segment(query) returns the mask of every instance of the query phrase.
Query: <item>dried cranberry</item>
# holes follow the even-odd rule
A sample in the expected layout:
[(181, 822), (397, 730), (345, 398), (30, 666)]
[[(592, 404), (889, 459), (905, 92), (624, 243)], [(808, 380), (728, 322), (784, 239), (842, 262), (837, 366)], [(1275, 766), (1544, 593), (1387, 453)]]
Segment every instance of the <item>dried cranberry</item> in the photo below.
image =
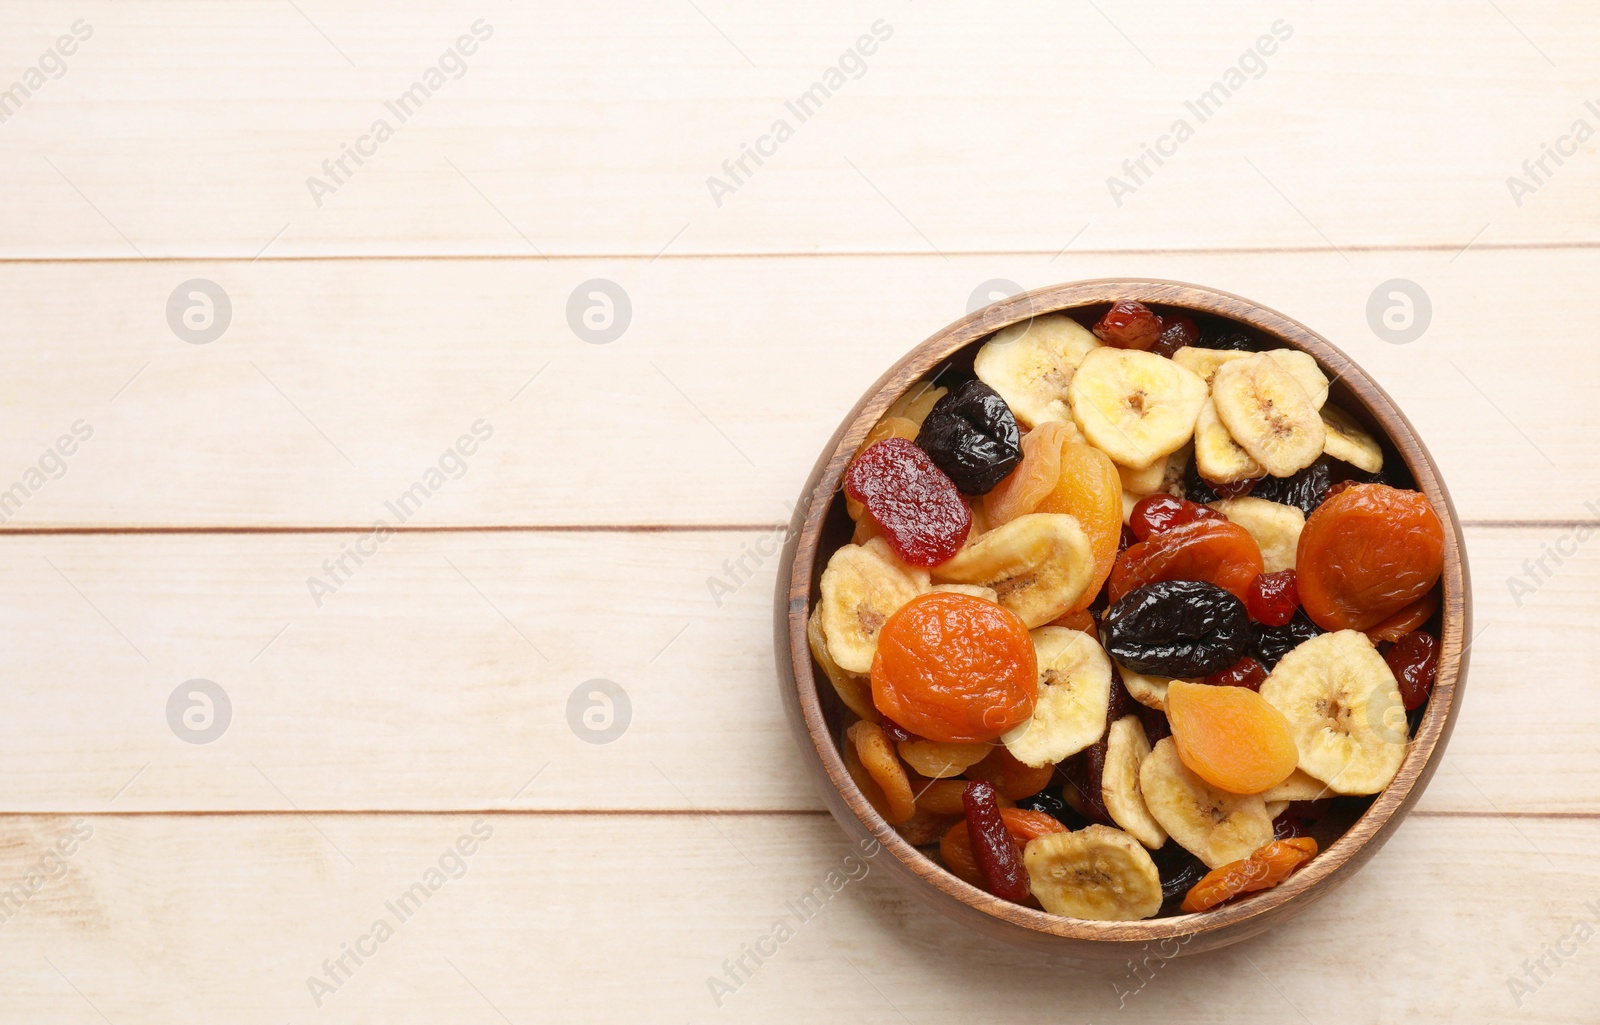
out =
[(1290, 622), (1299, 606), (1299, 599), (1294, 568), (1276, 572), (1259, 574), (1254, 580), (1247, 595), (1247, 607), (1252, 618), (1256, 621), (1267, 626), (1278, 627)]
[(869, 516), (881, 527), (888, 544), (899, 558), (910, 564), (927, 567), (941, 564), (955, 555), (967, 539), (971, 524), (971, 510), (955, 485), (921, 448), (905, 438), (890, 438), (873, 444), (856, 458), (845, 475), (846, 494), (863, 503)]
[(1234, 686), (1245, 687), (1254, 691), (1259, 691), (1261, 685), (1266, 679), (1268, 674), (1264, 667), (1253, 657), (1246, 655), (1227, 669), (1204, 678), (1204, 683), (1217, 686)]
[(1125, 349), (1149, 350), (1156, 342), (1162, 331), (1162, 319), (1145, 305), (1136, 301), (1118, 301), (1112, 306), (1093, 327), (1093, 333), (1108, 345)]
[(880, 712), (879, 724), (891, 741), (897, 744), (915, 739), (915, 735), (911, 733), (897, 723)]
[(1005, 400), (983, 381), (971, 380), (939, 399), (925, 417), (915, 441), (950, 478), (961, 492), (968, 495), (985, 495), (1016, 468), (1022, 457), (1017, 424)]
[(1217, 585), (1197, 580), (1166, 580), (1143, 585), (1128, 592), (1110, 608), (1103, 619), (1101, 639), (1110, 657), (1135, 672), (1180, 677), (1203, 677), (1232, 665), (1246, 652), (1251, 633), (1246, 609), (1240, 599)]
[(1300, 609), (1287, 624), (1278, 627), (1256, 626), (1252, 628), (1251, 652), (1270, 672), (1284, 655), (1305, 641), (1323, 633)]
[(1438, 639), (1431, 633), (1418, 630), (1404, 635), (1384, 652), (1384, 658), (1396, 679), (1405, 709), (1410, 711), (1421, 706), (1427, 699), (1437, 673), (1439, 645)]
[(1019, 903), (1026, 901), (1030, 892), (1027, 874), (1016, 846), (1001, 817), (997, 791), (988, 782), (974, 781), (966, 784), (962, 800), (974, 857), (990, 892), (1004, 899)]
[(1169, 357), (1180, 348), (1194, 345), (1199, 337), (1199, 329), (1193, 320), (1186, 315), (1177, 314), (1162, 316), (1163, 329), (1150, 351), (1158, 355)]
[(1140, 498), (1131, 511), (1128, 526), (1131, 532), (1138, 541), (1147, 540), (1151, 535), (1202, 519), (1226, 520), (1226, 516), (1217, 510), (1188, 500), (1165, 494), (1159, 493)]
[(1297, 506), (1308, 516), (1324, 501), (1330, 485), (1331, 473), (1328, 457), (1319, 457), (1315, 462), (1287, 478), (1265, 477), (1260, 479), (1252, 491), (1252, 496), (1283, 504)]

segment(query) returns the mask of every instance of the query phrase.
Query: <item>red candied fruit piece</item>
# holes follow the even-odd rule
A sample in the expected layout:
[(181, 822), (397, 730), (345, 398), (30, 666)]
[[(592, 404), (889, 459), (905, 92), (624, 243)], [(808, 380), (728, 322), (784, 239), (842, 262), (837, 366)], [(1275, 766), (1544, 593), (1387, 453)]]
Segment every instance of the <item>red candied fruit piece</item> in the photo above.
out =
[(1159, 493), (1144, 497), (1135, 504), (1130, 514), (1128, 525), (1137, 541), (1145, 541), (1152, 535), (1185, 524), (1205, 519), (1226, 520), (1226, 515), (1208, 506), (1166, 494)]
[(1162, 319), (1145, 305), (1136, 301), (1120, 301), (1115, 303), (1093, 327), (1093, 333), (1106, 344), (1117, 348), (1143, 350), (1150, 350), (1162, 333)]
[(1257, 477), (1229, 483), (1206, 482), (1221, 499), (1237, 498), (1249, 495), (1254, 487), (1262, 479)]
[(1244, 687), (1254, 691), (1259, 691), (1261, 684), (1266, 680), (1268, 673), (1259, 661), (1247, 654), (1232, 666), (1220, 672), (1206, 677), (1204, 683), (1217, 686), (1233, 686)]
[(890, 438), (873, 444), (856, 458), (845, 475), (845, 489), (849, 497), (861, 502), (897, 556), (908, 564), (927, 567), (938, 565), (952, 558), (967, 540), (971, 524), (971, 510), (953, 482), (915, 442), (902, 438)]
[(1198, 341), (1200, 332), (1195, 322), (1187, 316), (1179, 314), (1161, 317), (1163, 325), (1160, 335), (1149, 351), (1155, 354), (1170, 358), (1178, 349), (1188, 346), (1192, 346)]
[(1427, 699), (1437, 673), (1439, 642), (1434, 635), (1425, 631), (1414, 631), (1403, 636), (1385, 652), (1383, 657), (1396, 678), (1405, 709), (1409, 712), (1422, 705)]
[(987, 889), (996, 896), (1018, 903), (1026, 902), (1030, 894), (1028, 876), (1016, 846), (1006, 828), (998, 801), (998, 793), (990, 783), (978, 781), (967, 784), (963, 794), (963, 804), (974, 856)]
[(1252, 583), (1246, 599), (1247, 608), (1251, 618), (1264, 625), (1273, 627), (1282, 626), (1290, 622), (1300, 604), (1294, 568), (1271, 573), (1259, 574)]

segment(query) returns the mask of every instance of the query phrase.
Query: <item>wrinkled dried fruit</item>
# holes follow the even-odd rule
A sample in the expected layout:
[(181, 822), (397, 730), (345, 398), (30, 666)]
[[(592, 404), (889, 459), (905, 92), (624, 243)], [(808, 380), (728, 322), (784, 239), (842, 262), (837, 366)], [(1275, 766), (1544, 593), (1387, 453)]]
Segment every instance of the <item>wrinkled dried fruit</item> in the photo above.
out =
[(922, 846), (937, 843), (952, 824), (952, 816), (925, 811), (919, 806), (915, 814), (909, 819), (895, 826), (896, 831), (912, 846)]
[(1421, 706), (1427, 699), (1437, 673), (1439, 650), (1439, 641), (1433, 634), (1423, 631), (1414, 631), (1403, 636), (1384, 652), (1384, 658), (1395, 678), (1406, 710), (1410, 711)]
[(1061, 795), (1059, 788), (1048, 787), (1035, 794), (1016, 803), (1019, 809), (1038, 812), (1048, 815), (1059, 822), (1065, 823), (1074, 815)]
[(1290, 724), (1283, 714), (1255, 692), (1242, 687), (1220, 687), (1175, 680), (1169, 684), (1165, 706), (1180, 757), (1187, 767), (1215, 787), (1235, 794), (1257, 794), (1283, 781), (1296, 769), (1299, 756)]
[(915, 738), (897, 742), (897, 751), (906, 764), (921, 776), (931, 779), (946, 778), (958, 776), (989, 753), (989, 745), (980, 743), (947, 743)]
[(1289, 623), (1278, 627), (1257, 626), (1252, 629), (1251, 652), (1270, 673), (1282, 657), (1303, 642), (1323, 633), (1302, 611), (1297, 611)]
[(1001, 796), (1015, 801), (1031, 796), (1046, 787), (1052, 778), (1054, 766), (1049, 764), (1039, 767), (1031, 767), (1021, 762), (1002, 744), (991, 748), (983, 759), (968, 767), (964, 773), (969, 780), (983, 781), (993, 785)]
[(1035, 427), (1021, 441), (1022, 460), (1013, 472), (984, 496), (983, 505), (991, 530), (1033, 510), (1054, 490), (1059, 480), (1062, 446), (1077, 436), (1076, 428), (1063, 421), (1048, 421)]
[(1262, 573), (1252, 582), (1246, 601), (1249, 613), (1255, 621), (1267, 626), (1283, 626), (1292, 620), (1299, 605), (1299, 600), (1295, 569), (1287, 569), (1272, 573)]
[(1369, 630), (1427, 593), (1439, 579), (1443, 563), (1443, 525), (1422, 494), (1373, 484), (1350, 487), (1318, 508), (1307, 520), (1299, 542), (1296, 565), (1298, 592), (1307, 615), (1325, 630)]
[(1214, 584), (1191, 580), (1170, 580), (1145, 585), (1129, 592), (1112, 606), (1101, 623), (1106, 650), (1120, 664), (1140, 674), (1160, 674), (1172, 677), (1203, 677), (1231, 666), (1243, 656), (1250, 639), (1250, 626), (1244, 604), (1235, 596)]
[[(942, 779), (918, 783), (916, 789), (916, 802), (918, 809), (937, 814), (952, 815), (964, 815), (962, 799), (968, 781), (964, 779)], [(1000, 800), (1002, 808), (1010, 807), (1015, 803), (1001, 795)]]
[(1366, 631), (1368, 637), (1376, 643), (1382, 641), (1397, 641), (1406, 634), (1422, 626), (1431, 618), (1438, 608), (1439, 596), (1437, 587), (1375, 626)]
[(873, 444), (852, 463), (845, 476), (845, 493), (863, 504), (867, 515), (881, 528), (891, 548), (902, 561), (915, 566), (935, 566), (953, 557), (967, 539), (971, 524), (971, 511), (954, 484), (915, 443), (901, 438), (892, 438)]
[(1154, 534), (1203, 519), (1226, 521), (1227, 517), (1219, 510), (1194, 502), (1162, 493), (1142, 497), (1134, 506), (1128, 520), (1128, 526), (1137, 541), (1144, 541)]
[(1185, 895), (1207, 874), (1208, 870), (1203, 862), (1176, 842), (1168, 842), (1150, 854), (1160, 873), (1163, 893), (1162, 915), (1174, 914)]
[(1166, 530), (1134, 545), (1118, 556), (1109, 579), (1110, 599), (1114, 603), (1133, 589), (1156, 582), (1181, 580), (1209, 582), (1227, 590), (1242, 601), (1247, 596), (1251, 582), (1262, 572), (1264, 565), (1260, 548), (1252, 535), (1244, 528), (1225, 519), (1200, 520)]
[(1298, 507), (1309, 517), (1325, 499), (1331, 477), (1329, 460), (1323, 457), (1286, 478), (1268, 477), (1261, 478), (1250, 492), (1251, 496)]
[[(873, 445), (888, 438), (900, 438), (914, 441), (920, 428), (918, 423), (905, 417), (885, 415), (869, 432), (858, 448), (852, 462)], [(861, 502), (846, 493), (847, 513), (859, 525), (863, 523), (865, 508)], [(870, 531), (862, 540), (877, 534), (875, 526), (869, 526)]]
[[(986, 887), (973, 852), (970, 834), (964, 818), (951, 825), (940, 841), (940, 855), (949, 870), (968, 883), (981, 889)], [(1041, 835), (1067, 831), (1067, 827), (1055, 816), (1046, 810), (1033, 809), (1025, 810), (1010, 807), (1002, 797), (1000, 803), (1000, 814), (1020, 858), (1027, 841)], [(963, 808), (959, 794), (956, 803), (958, 810)]]
[(1201, 325), (1198, 340), (1193, 344), (1201, 348), (1247, 351), (1261, 351), (1268, 347), (1243, 326), (1231, 321), (1209, 320)]
[(1258, 692), (1262, 683), (1268, 675), (1266, 669), (1253, 657), (1246, 655), (1227, 669), (1206, 677), (1204, 683), (1215, 686), (1243, 687)]
[(1055, 487), (1043, 497), (1034, 511), (1071, 515), (1077, 519), (1089, 543), (1094, 562), (1089, 584), (1082, 596), (1069, 611), (1081, 611), (1089, 606), (1110, 574), (1116, 559), (1123, 526), (1120, 479), (1115, 464), (1105, 453), (1081, 441), (1069, 440), (1060, 447), (1059, 476)]
[(1037, 663), (1033, 641), (1024, 623), (1004, 607), (966, 594), (932, 591), (911, 600), (887, 619), (879, 633), (877, 651), (870, 671), (874, 706), (915, 734), (926, 739), (954, 743), (991, 741), (1031, 716), (1038, 690)]
[(1318, 850), (1316, 842), (1308, 836), (1283, 840), (1275, 840), (1260, 848), (1245, 859), (1227, 864), (1211, 871), (1188, 893), (1181, 907), (1184, 912), (1196, 913), (1208, 910), (1243, 894), (1275, 887), (1315, 856)]
[(965, 495), (981, 495), (987, 493), (1016, 467), (1022, 457), (1017, 424), (1007, 404), (992, 388), (978, 380), (970, 380), (939, 400), (927, 415), (916, 438), (916, 442)]
[(1124, 300), (1114, 303), (1093, 327), (1093, 333), (1109, 346), (1126, 349), (1150, 350), (1163, 331), (1162, 319), (1141, 302)]
[(975, 861), (988, 891), (998, 897), (1018, 903), (1024, 903), (1029, 897), (1028, 878), (1014, 841), (1005, 824), (994, 787), (984, 782), (976, 781), (968, 784), (964, 796), (966, 822)]
[(1191, 318), (1184, 315), (1162, 315), (1162, 329), (1158, 338), (1150, 350), (1156, 354), (1170, 358), (1174, 352), (1183, 347), (1195, 345), (1200, 335), (1199, 328)]
[(886, 802), (885, 819), (892, 824), (904, 822), (916, 812), (915, 802), (908, 777), (883, 729), (875, 723), (860, 721), (851, 725), (846, 732), (846, 738), (853, 746), (862, 765), (878, 787)]

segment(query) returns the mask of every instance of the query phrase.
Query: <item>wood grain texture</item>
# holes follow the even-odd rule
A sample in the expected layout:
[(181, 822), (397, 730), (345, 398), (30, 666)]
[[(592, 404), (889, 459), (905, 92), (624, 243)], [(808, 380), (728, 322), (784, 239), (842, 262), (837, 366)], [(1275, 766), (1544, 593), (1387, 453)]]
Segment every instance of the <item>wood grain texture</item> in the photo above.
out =
[[(1600, 252), (1451, 253), (1311, 254), (1096, 256), (1045, 257), (860, 257), (552, 262), (509, 260), (132, 264), (0, 264), (0, 357), (12, 371), (0, 384), (0, 489), (19, 479), (80, 418), (95, 432), (57, 478), (8, 511), (6, 526), (368, 526), (428, 469), (480, 418), (495, 434), (407, 522), (429, 526), (780, 523), (822, 444), (859, 394), (914, 344), (963, 314), (967, 298), (981, 282), (1003, 277), (1026, 287), (1117, 274), (1172, 276), (1243, 294), (1307, 324), (1342, 348), (1393, 396), (1434, 452), (1465, 519), (1594, 519), (1585, 501), (1600, 503), (1600, 467), (1586, 447), (1600, 427), (1591, 342), (1571, 325), (1600, 317)], [(182, 280), (211, 276), (231, 293), (235, 317), (226, 335), (208, 346), (182, 343), (166, 325), (165, 299)], [(635, 319), (625, 335), (607, 346), (580, 343), (566, 323), (567, 298), (582, 280), (610, 277), (630, 291)], [(1433, 324), (1416, 343), (1382, 342), (1367, 324), (1368, 297), (1382, 280), (1414, 279), (1432, 296)], [(1536, 340), (1537, 359), (1516, 356)]]
[[(1155, 948), (1132, 964), (1087, 965), (1007, 947), (951, 925), (910, 898), (873, 858), (862, 858), (827, 818), (644, 818), (334, 815), (305, 820), (286, 816), (89, 818), (93, 834), (0, 930), (0, 1018), (33, 1022), (111, 1021), (119, 1025), (184, 1022), (387, 1021), (538, 1022), (556, 1006), (569, 1022), (829, 1020), (937, 1023), (982, 1021), (998, 1003), (1029, 1020), (1233, 1022), (1459, 1020), (1473, 1016), (1588, 1025), (1596, 972), (1591, 941), (1517, 1007), (1506, 981), (1593, 917), (1600, 884), (1590, 865), (1600, 823), (1412, 818), (1371, 865), (1336, 895), (1268, 935), (1211, 955), (1171, 959)], [(5, 820), (0, 880), (21, 879), (73, 820), (29, 817)], [(480, 821), (492, 832), (403, 924), (387, 908)], [(317, 1008), (306, 983), (382, 919), (395, 931), (338, 989)], [(707, 981), (756, 944), (771, 954), (717, 1004)], [(780, 945), (768, 941), (781, 920), (795, 933)], [(789, 909), (810, 893), (809, 920)]]

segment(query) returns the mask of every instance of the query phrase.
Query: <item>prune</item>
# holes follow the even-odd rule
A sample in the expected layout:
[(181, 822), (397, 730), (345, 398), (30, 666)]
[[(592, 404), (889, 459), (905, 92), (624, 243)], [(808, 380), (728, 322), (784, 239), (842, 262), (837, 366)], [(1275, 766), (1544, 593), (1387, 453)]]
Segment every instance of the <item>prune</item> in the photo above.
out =
[(1200, 326), (1199, 339), (1193, 343), (1196, 347), (1214, 349), (1246, 351), (1261, 351), (1267, 347), (1247, 329), (1233, 322), (1232, 321), (1208, 321)]
[(1176, 912), (1177, 906), (1187, 894), (1207, 873), (1207, 868), (1199, 859), (1175, 842), (1169, 842), (1151, 853), (1152, 860), (1156, 864), (1161, 880), (1163, 895), (1162, 915)]
[(1347, 489), (1309, 516), (1299, 539), (1296, 563), (1298, 591), (1307, 616), (1326, 630), (1370, 630), (1420, 598), (1433, 588), (1442, 571), (1444, 539), (1443, 525), (1423, 494), (1370, 484), (1359, 484)]
[(1303, 611), (1297, 611), (1289, 623), (1279, 627), (1255, 626), (1252, 631), (1251, 653), (1270, 672), (1281, 658), (1300, 644), (1322, 633), (1322, 629), (1312, 622)]
[(916, 442), (965, 495), (984, 495), (1014, 470), (1022, 457), (1017, 424), (1006, 402), (989, 386), (978, 380), (971, 380), (937, 401), (926, 417), (916, 437)]
[(1309, 824), (1302, 818), (1294, 814), (1292, 810), (1287, 809), (1273, 820), (1274, 838), (1280, 840), (1310, 836)]
[(1266, 477), (1259, 479), (1251, 492), (1251, 496), (1299, 508), (1309, 517), (1324, 500), (1330, 485), (1331, 473), (1328, 459), (1320, 456), (1315, 462), (1287, 478)]
[(1194, 345), (1199, 337), (1199, 328), (1192, 319), (1184, 315), (1162, 315), (1163, 329), (1150, 351), (1158, 355), (1169, 357), (1180, 348)]
[(1214, 584), (1193, 580), (1168, 580), (1147, 584), (1127, 592), (1104, 616), (1102, 633), (1107, 651), (1115, 661), (1135, 672), (1180, 677), (1204, 677), (1233, 665), (1244, 655), (1250, 640), (1250, 626), (1245, 606), (1236, 596)]
[(966, 823), (975, 860), (989, 892), (1004, 899), (1019, 903), (1026, 901), (1030, 893), (1027, 873), (1003, 818), (994, 786), (983, 782), (971, 782), (963, 794)]
[(1227, 669), (1206, 677), (1204, 683), (1215, 686), (1230, 686), (1243, 687), (1259, 692), (1261, 684), (1266, 680), (1267, 672), (1259, 661), (1247, 654)]
[(1246, 599), (1247, 607), (1253, 619), (1267, 626), (1282, 626), (1291, 620), (1300, 605), (1296, 583), (1296, 571), (1291, 568), (1272, 573), (1259, 574), (1252, 583)]
[(1226, 515), (1208, 506), (1159, 492), (1140, 499), (1135, 504), (1129, 516), (1128, 526), (1137, 541), (1145, 541), (1153, 534), (1202, 519), (1227, 520)]
[(1397, 681), (1404, 706), (1409, 711), (1418, 708), (1426, 701), (1437, 673), (1439, 642), (1433, 634), (1423, 631), (1414, 631), (1403, 636), (1384, 653), (1384, 658)]
[(1063, 799), (1058, 788), (1050, 787), (1017, 802), (1017, 808), (1032, 811), (1041, 812), (1066, 823), (1075, 814)]
[(901, 560), (916, 566), (934, 566), (951, 559), (967, 540), (971, 524), (971, 511), (954, 484), (920, 447), (904, 438), (890, 438), (872, 445), (858, 456), (845, 474), (845, 494), (862, 502), (868, 515), (882, 529), (890, 547)]
[(1162, 334), (1163, 326), (1162, 319), (1145, 305), (1136, 301), (1117, 301), (1100, 319), (1093, 327), (1093, 333), (1109, 346), (1126, 349), (1149, 350)]
[(1170, 724), (1163, 711), (1146, 706), (1142, 704), (1136, 704), (1135, 711), (1144, 727), (1147, 740), (1152, 746), (1162, 739), (1171, 736)]
[(1086, 752), (1080, 752), (1057, 765), (1056, 776), (1061, 782), (1061, 793), (1068, 806), (1088, 822), (1109, 825), (1115, 825), (1104, 804), (1101, 780), (1096, 777), (1091, 783)]
[(1189, 458), (1185, 469), (1183, 485), (1184, 497), (1193, 502), (1204, 504), (1218, 501), (1221, 497), (1213, 485), (1199, 474), (1195, 459)]
[(1110, 594), (1113, 604), (1133, 589), (1150, 583), (1175, 580), (1204, 581), (1223, 587), (1242, 601), (1247, 594), (1250, 584), (1263, 571), (1263, 557), (1255, 538), (1242, 527), (1225, 519), (1211, 520), (1198, 520), (1151, 535), (1149, 539), (1132, 546), (1118, 556), (1109, 579)]

